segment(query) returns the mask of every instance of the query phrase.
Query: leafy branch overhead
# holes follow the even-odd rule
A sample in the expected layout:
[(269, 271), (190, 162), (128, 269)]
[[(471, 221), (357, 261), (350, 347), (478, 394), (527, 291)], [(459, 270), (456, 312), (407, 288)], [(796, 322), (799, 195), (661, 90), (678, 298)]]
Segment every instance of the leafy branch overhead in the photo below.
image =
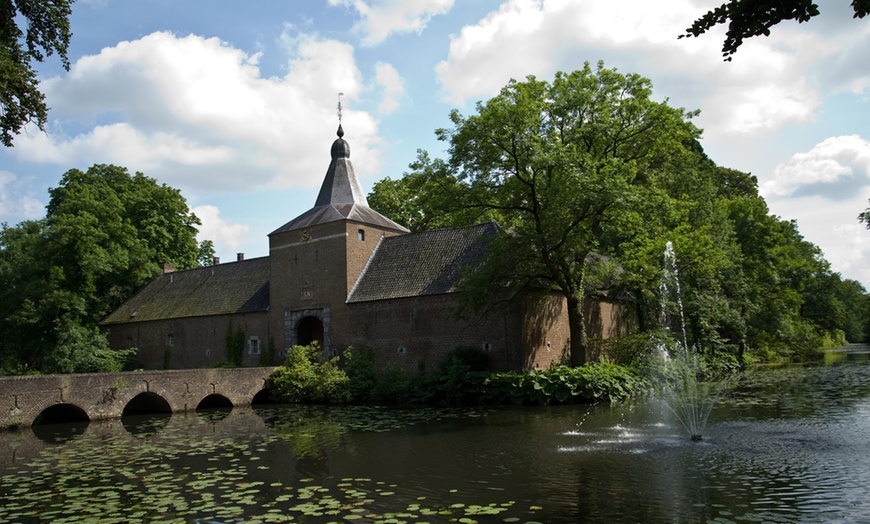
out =
[[(73, 0), (0, 0), (0, 77), (2, 81), (0, 92), (0, 141), (7, 147), (12, 147), (14, 137), (29, 123), (35, 124), (40, 130), (44, 130), (48, 109), (44, 95), (39, 89), (39, 82), (33, 67), (33, 62), (43, 62), (46, 57), (58, 53), (65, 69), (69, 69), (67, 51), (71, 36), (69, 20)], [(20, 22), (26, 22), (26, 32), (19, 27)]]
[[(770, 28), (785, 20), (794, 20), (803, 23), (820, 14), (818, 6), (811, 0), (729, 0), (696, 20), (679, 38), (700, 36), (718, 25), (727, 23), (728, 27), (722, 51), (726, 61), (731, 61), (732, 56), (747, 38), (770, 35)], [(863, 18), (870, 13), (870, 0), (852, 0), (851, 5), (854, 12), (853, 18)]]

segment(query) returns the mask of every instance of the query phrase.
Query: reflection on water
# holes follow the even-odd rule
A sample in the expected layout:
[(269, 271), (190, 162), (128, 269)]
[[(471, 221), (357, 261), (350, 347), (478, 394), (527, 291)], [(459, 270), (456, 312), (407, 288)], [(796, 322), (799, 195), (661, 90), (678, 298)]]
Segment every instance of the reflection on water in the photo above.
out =
[(690, 442), (679, 428), (663, 421), (664, 406), (655, 402), (592, 406), (403, 410), (362, 407), (275, 406), (94, 422), (62, 444), (50, 444), (25, 429), (0, 436), (0, 522), (124, 522), (128, 521), (361, 522), (843, 522), (870, 521), (870, 506), (864, 493), (870, 482), (870, 458), (865, 450), (870, 430), (870, 363), (865, 352), (830, 356), (823, 365), (780, 368), (751, 372), (719, 399), (702, 442)]

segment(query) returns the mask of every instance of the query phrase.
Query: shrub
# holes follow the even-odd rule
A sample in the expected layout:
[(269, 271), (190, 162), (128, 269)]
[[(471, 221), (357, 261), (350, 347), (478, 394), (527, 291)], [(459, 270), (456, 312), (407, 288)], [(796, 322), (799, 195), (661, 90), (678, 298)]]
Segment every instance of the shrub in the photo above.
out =
[(351, 400), (356, 402), (365, 403), (372, 401), (374, 396), (374, 392), (379, 378), (375, 368), (374, 361), (373, 350), (369, 347), (358, 350), (351, 347), (344, 352), (345, 366), (345, 371), (349, 379), (349, 389)]
[(440, 363), (437, 374), (429, 379), (435, 387), (436, 398), (439, 403), (447, 405), (456, 405), (480, 403), (482, 399), (485, 379), (489, 374), (491, 359), (488, 353), (479, 348), (466, 346), (456, 348), (445, 356), (444, 360)]
[(338, 357), (320, 362), (321, 350), (317, 343), (307, 346), (293, 346), (290, 350), (285, 364), (277, 368), (270, 378), (272, 398), (280, 402), (346, 403), (351, 399), (351, 394), (348, 375), (337, 366)]
[(647, 383), (628, 367), (607, 363), (588, 363), (581, 367), (555, 366), (543, 371), (534, 370), (528, 373), (506, 372), (493, 374), (486, 380), (484, 394), (487, 400), (500, 403), (509, 402), (517, 404), (557, 404), (579, 402), (589, 402), (601, 400), (616, 401), (639, 395), (645, 395), (650, 389)]

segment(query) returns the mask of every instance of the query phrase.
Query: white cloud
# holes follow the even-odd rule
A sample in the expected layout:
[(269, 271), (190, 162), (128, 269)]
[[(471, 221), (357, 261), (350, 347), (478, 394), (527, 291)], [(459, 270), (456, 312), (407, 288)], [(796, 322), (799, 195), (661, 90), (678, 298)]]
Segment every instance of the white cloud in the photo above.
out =
[(340, 5), (353, 8), (361, 15), (361, 20), (355, 24), (355, 30), (362, 35), (362, 44), (368, 46), (373, 46), (382, 42), (394, 33), (421, 33), (433, 16), (447, 13), (453, 6), (455, 0), (329, 0), (330, 5)]
[[(689, 0), (673, 0), (665, 10), (658, 3), (642, 0), (573, 2), (566, 0), (507, 0), (496, 10), (451, 38), (448, 56), (435, 67), (446, 101), (453, 104), (492, 97), (511, 77), (520, 80), (530, 74), (549, 80), (557, 70), (570, 71), (580, 68), (585, 60), (593, 64), (602, 59), (607, 67), (650, 77), (655, 86), (654, 96), (670, 99), (673, 105), (703, 110), (698, 123), (712, 137), (767, 133), (788, 123), (813, 121), (821, 103), (817, 78), (824, 75), (811, 68), (825, 67), (842, 48), (834, 35), (822, 37), (805, 31), (807, 23), (798, 28), (784, 24), (776, 29), (771, 37), (748, 39), (732, 62), (722, 62), (720, 50), (725, 30), (719, 27), (698, 38), (676, 38), (705, 10)], [(858, 86), (865, 76), (841, 78), (843, 89)]]
[(870, 283), (870, 268), (865, 264), (870, 257), (870, 232), (856, 220), (856, 224), (844, 224), (836, 226), (832, 229), (831, 252), (826, 258), (838, 272), (860, 275), (861, 281), (867, 288)]
[(870, 256), (870, 232), (857, 219), (857, 215), (867, 207), (870, 196), (870, 187), (865, 187), (854, 192), (850, 199), (835, 202), (820, 195), (811, 195), (800, 197), (780, 198), (774, 197), (767, 199), (771, 212), (786, 219), (796, 218), (802, 236), (822, 249), (825, 259), (830, 262), (833, 270), (841, 273), (844, 277), (859, 280), (866, 287), (870, 287), (870, 265), (866, 264)]
[[(318, 185), (329, 161), (328, 152), (337, 124), (335, 96), (344, 91), (347, 100), (358, 100), (364, 85), (350, 45), (305, 34), (290, 35), (288, 28), (286, 41), (293, 45), (286, 75), (279, 78), (262, 78), (257, 66), (258, 54), (247, 54), (216, 39), (192, 35), (181, 37), (160, 31), (134, 41), (123, 42), (76, 61), (67, 76), (48, 79), (42, 83), (52, 110), (48, 134), (16, 138), (14, 154), (26, 161), (81, 166), (111, 161), (186, 190), (281, 188)], [(377, 173), (381, 166), (377, 122), (369, 113), (345, 109), (344, 126), (353, 149), (356, 172), (364, 177)]]
[(246, 240), (245, 237), (249, 231), (249, 226), (244, 224), (231, 224), (220, 217), (220, 212), (217, 206), (210, 205), (201, 205), (193, 208), (192, 211), (202, 222), (197, 237), (197, 241), (212, 240), (216, 246), (216, 252), (235, 252), (242, 243)]
[(21, 218), (30, 219), (36, 219), (44, 216), (45, 210), (44, 204), (28, 193), (19, 179), (12, 172), (0, 170), (0, 220), (8, 218), (13, 218), (17, 220)]
[(396, 110), (399, 106), (399, 99), (405, 92), (403, 81), (398, 72), (389, 64), (378, 62), (375, 67), (376, 71), (376, 80), (382, 88), (384, 96), (382, 101), (378, 107), (378, 110), (383, 113), (390, 113)]
[[(803, 186), (822, 184), (830, 185), (850, 178), (859, 185), (870, 184), (870, 141), (856, 135), (829, 137), (815, 146), (810, 151), (796, 153), (786, 162), (777, 166), (774, 171), (773, 179), (762, 184), (761, 188), (762, 194), (783, 196), (791, 194)], [(825, 187), (817, 186), (817, 191), (824, 191)]]

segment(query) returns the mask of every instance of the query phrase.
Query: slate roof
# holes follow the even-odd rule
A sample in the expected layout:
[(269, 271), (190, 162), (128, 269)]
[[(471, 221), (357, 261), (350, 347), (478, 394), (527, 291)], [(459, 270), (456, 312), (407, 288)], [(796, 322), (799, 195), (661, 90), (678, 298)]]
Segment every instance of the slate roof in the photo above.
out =
[(493, 222), (463, 228), (434, 230), (421, 233), (383, 238), (349, 296), (347, 302), (354, 303), (418, 296), (455, 293), (461, 276), (460, 269), (467, 266), (475, 266), (483, 260), (488, 239), (497, 234), (500, 228)]
[(368, 206), (368, 202), (357, 178), (350, 157), (350, 147), (343, 137), (344, 133), (340, 124), (337, 133), (338, 137), (331, 146), (331, 160), (314, 207), (272, 232), (270, 236), (282, 232), (345, 219), (406, 233), (408, 229), (376, 212)]
[(401, 232), (408, 232), (408, 229), (389, 219), (369, 207), (356, 204), (329, 204), (313, 208), (272, 232), (270, 236), (279, 233), (345, 219), (376, 226)]
[(269, 311), (269, 289), (270, 267), (268, 256), (247, 260), (188, 270), (179, 271), (160, 275), (147, 284), (105, 319), (102, 324), (113, 324), (188, 317)]

